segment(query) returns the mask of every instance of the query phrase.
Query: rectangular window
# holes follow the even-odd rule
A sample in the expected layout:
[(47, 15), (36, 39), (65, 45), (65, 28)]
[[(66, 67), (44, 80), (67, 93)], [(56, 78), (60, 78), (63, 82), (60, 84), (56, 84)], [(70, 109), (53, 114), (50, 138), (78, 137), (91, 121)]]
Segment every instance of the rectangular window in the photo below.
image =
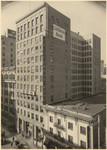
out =
[(28, 22), (28, 30), (30, 27), (30, 22)]
[(34, 119), (34, 113), (31, 113), (31, 118)]
[(50, 133), (54, 134), (53, 133), (53, 128), (50, 127)]
[(43, 22), (43, 13), (40, 17), (40, 22)]
[(31, 22), (32, 28), (34, 25), (34, 18)]
[(80, 127), (80, 133), (84, 135), (86, 135), (86, 128), (81, 126)]
[(73, 130), (73, 123), (68, 122), (68, 129)]
[(58, 119), (58, 125), (61, 125), (61, 121), (62, 120)]
[(43, 106), (40, 106), (40, 112), (43, 112)]
[(54, 117), (50, 116), (50, 122), (53, 122), (53, 118)]
[(68, 136), (68, 140), (69, 142), (73, 142), (73, 137), (69, 135)]
[(38, 29), (40, 28), (36, 27), (36, 35), (38, 33)]
[(43, 30), (43, 25), (41, 25), (40, 28), (40, 32), (44, 31)]
[(38, 120), (38, 115), (34, 116), (37, 118), (35, 118), (37, 122)]
[(40, 121), (42, 124), (43, 120), (43, 117), (41, 115), (40, 117)]
[(38, 105), (35, 105), (35, 110), (38, 111), (39, 109), (38, 110)]
[(38, 17), (36, 17), (36, 24), (38, 24)]

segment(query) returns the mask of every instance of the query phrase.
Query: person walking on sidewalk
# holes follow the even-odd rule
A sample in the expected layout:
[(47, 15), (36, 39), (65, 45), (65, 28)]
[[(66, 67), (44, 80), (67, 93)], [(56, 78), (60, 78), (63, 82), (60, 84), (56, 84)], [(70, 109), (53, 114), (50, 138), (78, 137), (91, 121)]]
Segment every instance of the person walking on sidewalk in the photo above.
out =
[(14, 136), (12, 139), (14, 143)]
[(11, 142), (11, 148), (13, 146), (13, 142)]

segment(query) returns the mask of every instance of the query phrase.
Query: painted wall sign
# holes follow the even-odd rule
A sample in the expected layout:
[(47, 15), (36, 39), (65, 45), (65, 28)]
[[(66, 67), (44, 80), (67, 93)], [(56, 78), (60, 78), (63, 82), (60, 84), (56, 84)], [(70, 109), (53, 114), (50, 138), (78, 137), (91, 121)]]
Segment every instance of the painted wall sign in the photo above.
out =
[(54, 37), (61, 40), (65, 41), (65, 30), (54, 24), (53, 25), (53, 37)]

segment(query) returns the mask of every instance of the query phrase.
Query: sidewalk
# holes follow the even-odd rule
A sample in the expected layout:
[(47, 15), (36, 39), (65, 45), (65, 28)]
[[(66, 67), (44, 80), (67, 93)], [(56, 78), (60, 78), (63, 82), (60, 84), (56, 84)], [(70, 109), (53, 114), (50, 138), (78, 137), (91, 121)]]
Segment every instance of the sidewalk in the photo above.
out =
[(28, 145), (30, 149), (40, 149), (42, 148), (38, 145), (37, 147), (36, 144), (36, 140), (33, 144), (33, 140), (30, 138), (31, 139), (26, 138), (28, 139), (25, 138), (20, 134), (16, 136), (15, 139), (16, 141), (17, 139), (20, 143)]

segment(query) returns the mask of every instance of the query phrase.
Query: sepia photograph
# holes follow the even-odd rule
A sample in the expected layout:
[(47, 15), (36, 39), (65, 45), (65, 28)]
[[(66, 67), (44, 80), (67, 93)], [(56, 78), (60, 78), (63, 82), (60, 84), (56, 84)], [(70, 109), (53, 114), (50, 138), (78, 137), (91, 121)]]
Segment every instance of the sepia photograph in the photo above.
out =
[(7, 1), (3, 0), (1, 3), (1, 149), (106, 149), (106, 81), (107, 77), (106, 72), (107, 65), (106, 64), (106, 1), (35, 1)]

